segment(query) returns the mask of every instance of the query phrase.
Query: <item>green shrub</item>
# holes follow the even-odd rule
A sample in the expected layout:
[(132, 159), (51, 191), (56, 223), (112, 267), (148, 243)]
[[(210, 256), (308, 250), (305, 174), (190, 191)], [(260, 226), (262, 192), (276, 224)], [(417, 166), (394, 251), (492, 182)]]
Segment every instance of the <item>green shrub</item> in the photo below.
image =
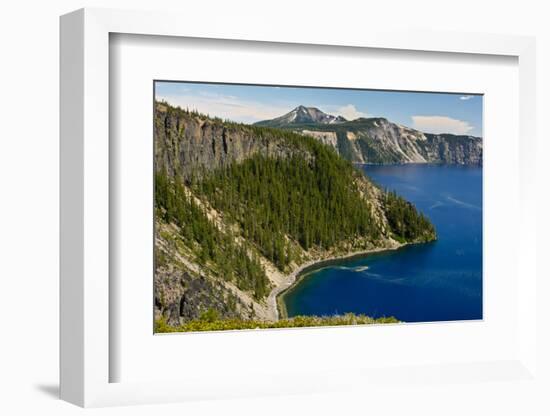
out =
[(398, 323), (399, 321), (393, 317), (372, 318), (362, 314), (358, 315), (350, 313), (344, 315), (328, 316), (298, 316), (273, 322), (257, 320), (229, 319), (218, 319), (217, 313), (213, 313), (209, 310), (198, 319), (189, 321), (179, 326), (169, 326), (163, 317), (155, 322), (155, 333), (172, 332), (189, 332), (212, 331), (230, 330), (253, 329), (288, 328), (331, 326), (356, 325)]

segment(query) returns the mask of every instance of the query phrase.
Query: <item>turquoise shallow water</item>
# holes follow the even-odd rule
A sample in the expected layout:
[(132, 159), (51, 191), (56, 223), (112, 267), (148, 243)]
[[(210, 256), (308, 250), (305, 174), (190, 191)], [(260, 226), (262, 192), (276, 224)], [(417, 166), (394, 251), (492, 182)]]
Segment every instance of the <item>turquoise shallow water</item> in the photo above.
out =
[(383, 187), (394, 190), (417, 206), (435, 225), (438, 235), (438, 241), (431, 243), (406, 247), (401, 249), (338, 262), (308, 274), (301, 279), (297, 286), (284, 297), (289, 316), (304, 315), (331, 315), (349, 312), (360, 313), (375, 317), (393, 316), (402, 321), (413, 322), (482, 319), (482, 168), (444, 165), (403, 165), (381, 166), (366, 165), (361, 167), (373, 180)]

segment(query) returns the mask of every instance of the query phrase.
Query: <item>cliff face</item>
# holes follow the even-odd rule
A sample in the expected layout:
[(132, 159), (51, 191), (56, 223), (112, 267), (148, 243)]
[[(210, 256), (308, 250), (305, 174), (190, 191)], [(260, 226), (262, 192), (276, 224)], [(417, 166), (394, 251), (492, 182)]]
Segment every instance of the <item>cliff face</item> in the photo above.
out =
[[(173, 108), (163, 104), (157, 104), (155, 118), (155, 166), (157, 171), (164, 169), (172, 176), (178, 175), (184, 179), (189, 179), (191, 175), (199, 173), (203, 169), (209, 171), (224, 167), (233, 162), (240, 162), (256, 154), (260, 154), (271, 157), (287, 157), (301, 150), (290, 148), (283, 144), (283, 140), (275, 135), (267, 136), (258, 135), (253, 128), (240, 125), (234, 125), (211, 119)], [(304, 157), (309, 156), (302, 152)]]
[(439, 135), (429, 134), (425, 134), (428, 140), (424, 149), (425, 153), (425, 158), (427, 162), (458, 164), (466, 164), (481, 165), (483, 152), (482, 145), (482, 138), (471, 136), (459, 136), (448, 134)]
[(438, 163), (461, 164), (474, 164), (478, 165), (482, 163), (482, 139), (474, 136), (445, 134), (429, 134), (407, 127), (393, 123), (384, 118), (361, 118), (351, 121), (340, 119), (336, 122), (324, 122), (316, 120), (329, 120), (330, 115), (319, 116), (315, 119), (295, 116), (301, 106), (286, 115), (272, 120), (268, 120), (257, 123), (257, 125), (275, 127), (295, 131), (315, 138), (325, 144), (332, 145), (339, 154), (354, 163), (374, 163), (381, 164), (404, 163)]
[(155, 311), (158, 319), (162, 314), (170, 325), (178, 325), (182, 321), (196, 319), (209, 310), (215, 310), (221, 316), (228, 318), (240, 317), (243, 310), (246, 315), (250, 313), (249, 305), (244, 305), (233, 292), (222, 285), (217, 285), (204, 274), (195, 274), (181, 267), (160, 267), (157, 271), (155, 278)]
[(482, 139), (472, 136), (445, 134), (429, 134), (390, 122), (382, 118), (376, 119), (360, 119), (335, 126), (307, 126), (307, 128), (297, 128), (302, 133), (319, 139), (331, 133), (337, 136), (337, 143), (324, 141), (333, 146), (340, 155), (355, 163), (377, 163), (381, 164), (402, 163), (437, 163), (460, 164), (474, 164), (478, 165), (482, 163)]

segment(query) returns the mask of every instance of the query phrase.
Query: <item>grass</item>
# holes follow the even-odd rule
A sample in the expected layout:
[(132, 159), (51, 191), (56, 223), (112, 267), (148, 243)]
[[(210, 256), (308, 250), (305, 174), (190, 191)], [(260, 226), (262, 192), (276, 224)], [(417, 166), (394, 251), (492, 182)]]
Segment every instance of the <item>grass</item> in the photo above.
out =
[(206, 316), (190, 321), (178, 326), (169, 326), (163, 317), (155, 321), (155, 333), (192, 332), (251, 329), (290, 328), (330, 326), (359, 325), (372, 324), (399, 323), (399, 321), (393, 317), (374, 318), (364, 315), (357, 315), (352, 313), (348, 313), (344, 315), (330, 316), (298, 316), (273, 322), (257, 320), (227, 319), (210, 319)]

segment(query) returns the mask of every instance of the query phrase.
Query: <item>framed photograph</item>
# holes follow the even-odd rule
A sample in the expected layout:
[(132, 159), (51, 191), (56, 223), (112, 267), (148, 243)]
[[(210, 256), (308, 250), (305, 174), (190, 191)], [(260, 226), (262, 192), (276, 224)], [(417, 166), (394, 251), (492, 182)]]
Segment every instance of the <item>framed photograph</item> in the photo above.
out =
[(154, 294), (155, 333), (348, 325), (383, 323), (476, 320), (483, 319), (482, 284), (482, 95), (394, 91), (161, 81), (154, 81), (155, 260)]
[(535, 90), (534, 39), (502, 35), (405, 33), (350, 29), (330, 38), (322, 29), (305, 34), (296, 28), (282, 34), (270, 25), (239, 35), (226, 24), (210, 30), (171, 14), (85, 9), (61, 17), (61, 397), (82, 407), (327, 391), (352, 388), (376, 389), (389, 383), (398, 390), (416, 383), (536, 382), (536, 344), (536, 283), (533, 203)]

